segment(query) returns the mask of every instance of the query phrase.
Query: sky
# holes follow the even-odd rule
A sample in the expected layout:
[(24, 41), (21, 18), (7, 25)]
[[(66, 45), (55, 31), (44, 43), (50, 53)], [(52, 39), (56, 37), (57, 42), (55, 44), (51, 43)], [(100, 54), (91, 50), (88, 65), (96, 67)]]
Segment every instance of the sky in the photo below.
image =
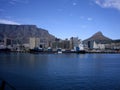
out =
[(21, 25), (25, 24), (32, 25), (30, 24), (35, 25), (40, 28), (43, 28), (49, 31), (49, 33), (59, 38), (64, 39), (72, 37), (78, 37), (83, 40), (88, 38), (98, 31), (100, 31), (106, 36), (112, 39), (120, 39), (120, 0), (0, 0), (0, 23), (9, 24), (14, 24)]

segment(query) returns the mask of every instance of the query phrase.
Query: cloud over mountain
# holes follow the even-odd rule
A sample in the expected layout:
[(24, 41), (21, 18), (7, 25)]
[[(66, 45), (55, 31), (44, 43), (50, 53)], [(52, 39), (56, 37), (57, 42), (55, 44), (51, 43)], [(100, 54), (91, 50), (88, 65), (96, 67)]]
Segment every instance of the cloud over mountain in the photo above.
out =
[(3, 24), (8, 24), (17, 25), (21, 25), (19, 23), (12, 21), (4, 19), (0, 19), (0, 23)]

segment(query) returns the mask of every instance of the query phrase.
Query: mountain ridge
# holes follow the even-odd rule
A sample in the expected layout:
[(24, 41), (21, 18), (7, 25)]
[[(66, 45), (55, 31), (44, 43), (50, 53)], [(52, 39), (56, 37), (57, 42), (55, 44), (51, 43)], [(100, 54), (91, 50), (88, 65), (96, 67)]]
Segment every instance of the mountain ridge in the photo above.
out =
[(42, 41), (47, 42), (51, 42), (55, 40), (55, 36), (54, 36), (48, 32), (48, 30), (40, 28), (39, 28), (35, 25), (18, 25), (4, 24), (0, 24), (0, 35), (5, 37), (13, 39), (18, 40), (22, 43), (29, 43), (29, 38), (32, 37), (37, 37), (41, 39)]

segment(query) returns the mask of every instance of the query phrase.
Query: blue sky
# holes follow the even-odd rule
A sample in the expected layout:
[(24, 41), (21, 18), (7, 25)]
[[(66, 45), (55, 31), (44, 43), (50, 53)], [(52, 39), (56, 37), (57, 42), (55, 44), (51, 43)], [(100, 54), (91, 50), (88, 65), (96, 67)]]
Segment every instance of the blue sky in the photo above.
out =
[(103, 32), (104, 35), (112, 39), (120, 39), (120, 0), (0, 0), (0, 23), (13, 24), (33, 24), (38, 26), (38, 27), (46, 29), (52, 34), (59, 38), (63, 39), (72, 37), (78, 37), (83, 40), (89, 37), (95, 33), (99, 31)]

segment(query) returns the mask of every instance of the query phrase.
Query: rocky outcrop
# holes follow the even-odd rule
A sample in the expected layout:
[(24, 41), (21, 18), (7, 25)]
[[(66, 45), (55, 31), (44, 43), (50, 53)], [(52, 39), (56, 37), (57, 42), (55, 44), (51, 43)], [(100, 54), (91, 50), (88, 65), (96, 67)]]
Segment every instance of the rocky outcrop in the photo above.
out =
[(89, 42), (87, 41), (94, 41), (98, 43), (108, 43), (112, 42), (112, 39), (109, 38), (103, 35), (102, 32), (98, 32), (94, 34), (94, 35), (87, 39), (82, 42), (87, 43)]

